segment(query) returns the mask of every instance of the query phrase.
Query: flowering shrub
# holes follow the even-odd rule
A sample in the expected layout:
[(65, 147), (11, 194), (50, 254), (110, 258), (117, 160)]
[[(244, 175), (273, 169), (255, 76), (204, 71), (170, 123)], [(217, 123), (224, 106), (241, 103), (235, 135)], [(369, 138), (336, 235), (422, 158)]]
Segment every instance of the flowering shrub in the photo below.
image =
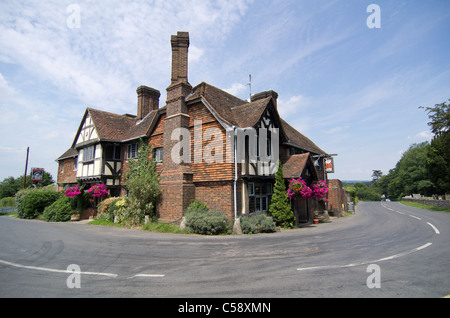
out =
[(74, 198), (78, 195), (81, 194), (81, 191), (78, 185), (71, 187), (65, 191), (65, 196), (68, 197)]
[(288, 198), (299, 199), (304, 199), (313, 198), (326, 201), (326, 196), (328, 192), (328, 186), (326, 182), (322, 180), (313, 185), (312, 190), (301, 177), (298, 179), (291, 179), (289, 185), (289, 189), (288, 187), (287, 194)]
[(306, 183), (302, 178), (298, 178), (300, 179), (291, 179), (289, 185), (287, 192), (287, 197), (291, 199), (291, 198), (296, 199), (307, 199), (313, 196), (313, 191)]
[(328, 186), (326, 182), (321, 180), (317, 183), (313, 185), (313, 197), (317, 199), (327, 201), (326, 196), (328, 192)]
[(93, 196), (94, 197), (106, 197), (108, 194), (107, 186), (103, 184), (96, 184), (90, 188), (87, 192)]

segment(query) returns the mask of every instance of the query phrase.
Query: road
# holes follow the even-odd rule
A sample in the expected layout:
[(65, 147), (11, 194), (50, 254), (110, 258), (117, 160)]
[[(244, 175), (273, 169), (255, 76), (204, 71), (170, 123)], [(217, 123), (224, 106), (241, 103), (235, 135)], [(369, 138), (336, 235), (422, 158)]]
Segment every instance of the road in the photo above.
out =
[(450, 273), (448, 269), (450, 262), (450, 214), (413, 208), (394, 202), (360, 202), (354, 215), (303, 228), (268, 234), (229, 236), (209, 236), (165, 234), (76, 223), (56, 223), (0, 217), (0, 297), (180, 297), (184, 298), (203, 297), (209, 298), (222, 297), (284, 298), (311, 297), (315, 298), (340, 297), (400, 298), (407, 297), (443, 297), (450, 294)]

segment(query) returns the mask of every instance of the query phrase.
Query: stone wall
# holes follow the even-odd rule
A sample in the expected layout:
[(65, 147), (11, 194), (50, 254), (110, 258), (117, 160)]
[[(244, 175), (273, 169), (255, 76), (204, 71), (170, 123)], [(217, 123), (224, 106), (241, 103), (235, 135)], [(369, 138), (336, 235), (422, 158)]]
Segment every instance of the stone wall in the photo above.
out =
[(426, 205), (434, 206), (442, 208), (450, 208), (450, 200), (440, 200), (422, 199), (406, 198), (402, 198), (403, 201), (412, 202), (413, 202)]

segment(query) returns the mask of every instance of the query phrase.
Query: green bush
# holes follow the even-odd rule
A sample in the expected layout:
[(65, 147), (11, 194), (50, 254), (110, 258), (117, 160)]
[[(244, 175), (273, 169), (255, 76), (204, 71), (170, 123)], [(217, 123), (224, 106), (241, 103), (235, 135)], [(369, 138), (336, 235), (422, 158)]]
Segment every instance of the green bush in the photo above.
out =
[(241, 226), (243, 234), (269, 233), (275, 231), (275, 223), (271, 217), (264, 214), (257, 215), (251, 216), (246, 215), (241, 217), (240, 221)]
[(47, 222), (65, 222), (70, 220), (71, 216), (74, 212), (73, 205), (73, 199), (68, 197), (61, 197), (49, 206), (44, 209), (43, 216)]
[(208, 206), (207, 205), (202, 203), (200, 200), (196, 199), (188, 206), (188, 207), (185, 212), (185, 214), (188, 214), (192, 212), (205, 212), (209, 210)]
[(49, 206), (64, 195), (60, 192), (46, 188), (33, 188), (19, 191), (16, 196), (16, 202), (18, 210), (18, 215), (20, 218), (31, 219), (35, 218), (43, 213), (44, 209)]
[(113, 222), (115, 216), (114, 211), (118, 209), (118, 208), (115, 203), (122, 199), (121, 198), (113, 197), (103, 200), (98, 206), (98, 213), (96, 217), (96, 219), (103, 220), (105, 220)]
[(15, 198), (13, 197), (5, 197), (1, 199), (0, 207), (15, 207)]
[(216, 235), (223, 234), (228, 232), (230, 228), (228, 220), (226, 216), (222, 212), (218, 211), (211, 210), (205, 211), (200, 209), (198, 210), (193, 210), (185, 214), (186, 220), (186, 230), (191, 233), (207, 235)]

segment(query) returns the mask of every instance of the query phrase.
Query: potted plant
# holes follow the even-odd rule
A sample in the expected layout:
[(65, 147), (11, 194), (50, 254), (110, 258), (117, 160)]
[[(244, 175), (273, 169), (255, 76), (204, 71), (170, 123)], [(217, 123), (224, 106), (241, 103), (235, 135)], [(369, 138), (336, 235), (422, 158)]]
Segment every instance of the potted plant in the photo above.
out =
[(319, 219), (318, 214), (316, 211), (314, 215), (313, 222), (314, 224), (318, 224), (319, 223)]

